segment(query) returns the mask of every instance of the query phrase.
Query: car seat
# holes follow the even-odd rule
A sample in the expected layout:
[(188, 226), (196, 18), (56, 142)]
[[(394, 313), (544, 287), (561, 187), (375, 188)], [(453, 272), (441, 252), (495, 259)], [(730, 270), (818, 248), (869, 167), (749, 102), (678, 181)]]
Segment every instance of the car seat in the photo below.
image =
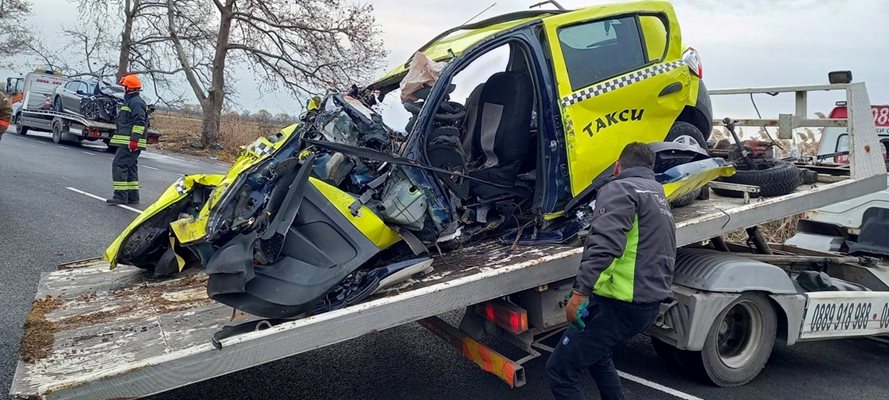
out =
[[(467, 152), (471, 165), (469, 175), (480, 179), (499, 184), (512, 186), (515, 182), (522, 163), (527, 156), (531, 145), (530, 134), (530, 125), (534, 98), (533, 87), (528, 74), (524, 72), (507, 71), (496, 73), (489, 78), (480, 91), (477, 107), (469, 114), (467, 121), (472, 122), (468, 129), (469, 134), (463, 144), (470, 144)], [(499, 187), (472, 181), (469, 189), (469, 193), (485, 199), (513, 192)]]

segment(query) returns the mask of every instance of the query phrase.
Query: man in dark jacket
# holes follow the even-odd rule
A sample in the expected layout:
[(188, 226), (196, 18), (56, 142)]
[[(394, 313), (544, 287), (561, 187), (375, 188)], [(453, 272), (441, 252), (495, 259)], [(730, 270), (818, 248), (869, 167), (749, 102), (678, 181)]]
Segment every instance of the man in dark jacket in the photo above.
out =
[(147, 105), (140, 96), (142, 84), (138, 77), (134, 75), (125, 75), (119, 82), (125, 89), (125, 99), (118, 112), (116, 123), (117, 130), (110, 140), (110, 144), (117, 147), (112, 164), (112, 175), (114, 194), (112, 198), (105, 200), (110, 204), (139, 204), (138, 157), (147, 144), (146, 128), (147, 122)]
[(675, 225), (665, 194), (653, 171), (654, 154), (644, 143), (631, 143), (624, 148), (614, 170), (614, 179), (602, 187), (591, 207), (594, 214), (573, 291), (566, 307), (569, 326), (547, 362), (546, 369), (550, 387), (556, 399), (585, 399), (578, 380), (586, 369), (592, 374), (603, 399), (623, 399), (620, 379), (612, 361), (612, 347), (642, 332), (653, 324), (658, 314), (660, 303), (670, 299), (676, 252)]

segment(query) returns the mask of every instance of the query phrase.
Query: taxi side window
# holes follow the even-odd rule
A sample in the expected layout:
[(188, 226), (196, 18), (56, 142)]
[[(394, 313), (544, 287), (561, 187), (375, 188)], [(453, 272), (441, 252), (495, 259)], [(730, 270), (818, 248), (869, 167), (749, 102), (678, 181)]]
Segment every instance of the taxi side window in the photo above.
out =
[(648, 63), (636, 17), (632, 15), (618, 18), (594, 21), (565, 27), (558, 30), (558, 36), (572, 89), (577, 90), (606, 79), (614, 77), (639, 68)]
[(664, 58), (667, 46), (668, 35), (666, 26), (663, 19), (657, 16), (651, 15), (641, 15), (639, 19), (645, 43), (647, 61), (652, 62), (659, 61)]

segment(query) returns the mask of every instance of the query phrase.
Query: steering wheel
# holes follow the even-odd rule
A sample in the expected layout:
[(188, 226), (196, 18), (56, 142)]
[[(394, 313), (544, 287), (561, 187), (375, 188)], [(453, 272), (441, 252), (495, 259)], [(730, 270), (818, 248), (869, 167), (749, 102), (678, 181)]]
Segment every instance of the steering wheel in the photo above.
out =
[[(453, 122), (458, 121), (464, 118), (466, 114), (466, 109), (462, 104), (451, 101), (443, 101), (439, 106), (436, 112), (433, 116), (433, 120), (441, 122)], [(415, 116), (419, 114), (419, 113), (423, 105), (418, 102), (407, 101), (402, 104), (406, 110)]]

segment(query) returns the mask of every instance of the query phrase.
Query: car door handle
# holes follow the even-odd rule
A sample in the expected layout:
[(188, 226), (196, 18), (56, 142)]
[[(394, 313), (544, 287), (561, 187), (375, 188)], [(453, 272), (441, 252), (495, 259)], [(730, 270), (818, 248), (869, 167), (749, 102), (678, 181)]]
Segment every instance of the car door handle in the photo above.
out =
[(659, 97), (661, 97), (674, 93), (678, 92), (682, 90), (683, 86), (681, 82), (675, 82), (670, 84), (663, 88), (659, 94)]

